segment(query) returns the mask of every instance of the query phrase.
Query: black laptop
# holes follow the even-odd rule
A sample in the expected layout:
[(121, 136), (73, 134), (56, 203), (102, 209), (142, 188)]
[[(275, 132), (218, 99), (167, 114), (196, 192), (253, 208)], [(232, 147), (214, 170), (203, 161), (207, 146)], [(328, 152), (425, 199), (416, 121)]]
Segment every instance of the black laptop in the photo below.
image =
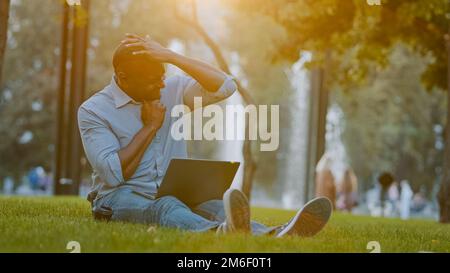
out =
[(240, 164), (239, 162), (225, 161), (200, 160), (196, 159), (178, 159), (174, 158), (170, 162), (166, 173), (160, 186), (156, 197), (158, 198), (169, 195), (175, 197), (187, 205), (192, 207), (209, 200), (217, 199), (222, 200), (224, 192), (230, 188)]

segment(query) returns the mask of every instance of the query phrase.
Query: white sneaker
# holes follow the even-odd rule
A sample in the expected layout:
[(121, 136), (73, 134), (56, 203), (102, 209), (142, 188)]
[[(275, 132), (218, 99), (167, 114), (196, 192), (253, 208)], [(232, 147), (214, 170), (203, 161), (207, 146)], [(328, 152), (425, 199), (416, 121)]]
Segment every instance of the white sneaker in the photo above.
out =
[(226, 219), (225, 223), (221, 227), (223, 231), (230, 232), (250, 232), (251, 229), (250, 224), (250, 209), (248, 200), (246, 196), (240, 191), (236, 189), (228, 189), (225, 193), (223, 197), (224, 208)]
[(332, 210), (332, 206), (331, 202), (328, 198), (324, 197), (319, 197), (314, 199), (309, 202), (300, 210), (297, 213), (290, 221), (287, 225), (282, 228), (282, 230), (275, 236), (280, 237), (287, 235), (295, 235), (304, 237), (308, 237), (313, 236), (319, 232), (325, 226), (329, 219), (331, 215)]

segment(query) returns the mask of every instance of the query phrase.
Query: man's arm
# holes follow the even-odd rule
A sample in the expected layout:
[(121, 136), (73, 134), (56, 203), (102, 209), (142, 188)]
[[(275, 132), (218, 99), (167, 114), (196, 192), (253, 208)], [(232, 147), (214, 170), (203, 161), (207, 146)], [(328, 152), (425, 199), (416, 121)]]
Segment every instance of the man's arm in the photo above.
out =
[(136, 170), (148, 146), (152, 141), (160, 127), (161, 127), (164, 120), (165, 108), (159, 101), (154, 101), (152, 102), (144, 102), (141, 111), (141, 116), (144, 126), (133, 138), (129, 144), (118, 152), (118, 154), (121, 164), (123, 176), (125, 181), (132, 177)]
[(177, 54), (172, 52), (169, 57), (168, 62), (178, 67), (192, 77), (192, 78), (185, 83), (184, 102), (190, 109), (194, 109), (194, 97), (202, 97), (202, 106), (213, 104), (223, 100), (232, 95), (237, 90), (237, 86), (233, 78), (222, 71), (208, 64), (201, 61)]
[(81, 107), (78, 114), (79, 127), (86, 155), (91, 165), (99, 174), (102, 179), (111, 186), (117, 186), (124, 183), (133, 176), (148, 146), (152, 141), (156, 133), (164, 121), (165, 109), (157, 100), (151, 103), (145, 102), (142, 107), (141, 116), (144, 125), (127, 146), (121, 149), (118, 139), (107, 125), (93, 113)]
[(195, 79), (196, 83), (188, 83), (184, 96), (184, 103), (192, 109), (194, 105), (194, 97), (203, 97), (203, 106), (217, 102), (226, 98), (235, 92), (237, 87), (233, 79), (224, 72), (204, 62), (178, 54), (164, 47), (155, 41), (148, 38), (144, 39), (135, 35), (127, 35), (127, 37), (123, 42), (126, 46), (135, 50), (133, 54), (146, 56), (152, 60), (164, 63), (169, 63), (175, 65)]
[(214, 92), (218, 91), (223, 84), (227, 76), (224, 72), (204, 62), (181, 55), (174, 52), (170, 51), (169, 55), (167, 59), (167, 63), (173, 64), (194, 78), (206, 91), (210, 92)]
[(121, 164), (123, 177), (125, 181), (131, 178), (135, 172), (148, 146), (152, 141), (157, 131), (155, 127), (149, 125), (145, 125), (133, 138), (131, 142), (125, 147), (118, 152), (119, 159)]
[(118, 156), (118, 152), (120, 149), (120, 143), (116, 136), (100, 117), (90, 110), (81, 106), (78, 112), (78, 120), (80, 133), (85, 153), (89, 162), (93, 169), (97, 172), (101, 179), (111, 187), (119, 186), (125, 182), (122, 173), (122, 169), (120, 160)]

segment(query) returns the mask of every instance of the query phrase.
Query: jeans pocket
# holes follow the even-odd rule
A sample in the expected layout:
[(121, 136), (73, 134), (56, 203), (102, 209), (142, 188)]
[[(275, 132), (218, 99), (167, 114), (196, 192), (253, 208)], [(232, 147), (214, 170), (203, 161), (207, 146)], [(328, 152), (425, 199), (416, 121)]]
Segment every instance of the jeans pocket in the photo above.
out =
[(132, 193), (138, 195), (142, 197), (144, 197), (150, 200), (155, 200), (156, 198), (156, 196), (149, 193), (136, 191), (137, 190), (132, 190)]

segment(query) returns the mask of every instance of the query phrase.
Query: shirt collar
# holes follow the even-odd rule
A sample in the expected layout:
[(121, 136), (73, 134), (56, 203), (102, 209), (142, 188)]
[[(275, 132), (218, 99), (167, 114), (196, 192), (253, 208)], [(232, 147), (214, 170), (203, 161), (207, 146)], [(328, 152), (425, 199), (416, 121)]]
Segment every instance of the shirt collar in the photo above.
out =
[(111, 92), (116, 108), (119, 108), (131, 102), (132, 103), (137, 105), (141, 104), (137, 102), (127, 95), (118, 85), (115, 79), (115, 76), (113, 76), (111, 81), (110, 88)]

